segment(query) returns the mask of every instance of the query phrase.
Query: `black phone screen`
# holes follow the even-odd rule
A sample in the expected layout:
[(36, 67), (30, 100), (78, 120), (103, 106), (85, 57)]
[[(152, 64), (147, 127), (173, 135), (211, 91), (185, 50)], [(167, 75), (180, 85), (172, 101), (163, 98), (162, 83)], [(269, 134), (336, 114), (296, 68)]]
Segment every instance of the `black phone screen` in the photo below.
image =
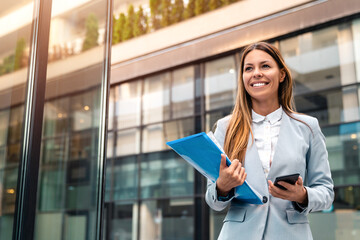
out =
[(295, 173), (297, 174), (286, 175), (278, 177), (276, 177), (274, 184), (277, 187), (284, 190), (288, 190), (286, 188), (278, 184), (279, 181), (283, 181), (288, 183), (294, 185), (298, 178), (300, 174), (299, 173)]

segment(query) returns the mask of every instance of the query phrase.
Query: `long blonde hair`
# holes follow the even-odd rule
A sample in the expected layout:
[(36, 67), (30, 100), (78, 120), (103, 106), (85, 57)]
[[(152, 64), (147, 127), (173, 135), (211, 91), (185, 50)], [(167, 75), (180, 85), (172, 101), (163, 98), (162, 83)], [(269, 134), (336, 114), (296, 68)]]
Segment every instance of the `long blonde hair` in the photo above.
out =
[(290, 114), (295, 112), (295, 109), (293, 95), (293, 81), (290, 72), (283, 59), (279, 50), (270, 44), (265, 42), (259, 42), (250, 45), (245, 48), (241, 57), (238, 81), (238, 89), (236, 101), (230, 120), (225, 137), (224, 148), (225, 153), (232, 159), (238, 159), (243, 163), (249, 138), (249, 134), (253, 137), (253, 133), (251, 129), (252, 115), (251, 116), (252, 104), (250, 95), (246, 92), (243, 81), (243, 76), (244, 60), (248, 53), (256, 49), (268, 53), (276, 62), (280, 70), (285, 71), (285, 76), (284, 81), (279, 84), (278, 95), (279, 102), (286, 114), (293, 118)]

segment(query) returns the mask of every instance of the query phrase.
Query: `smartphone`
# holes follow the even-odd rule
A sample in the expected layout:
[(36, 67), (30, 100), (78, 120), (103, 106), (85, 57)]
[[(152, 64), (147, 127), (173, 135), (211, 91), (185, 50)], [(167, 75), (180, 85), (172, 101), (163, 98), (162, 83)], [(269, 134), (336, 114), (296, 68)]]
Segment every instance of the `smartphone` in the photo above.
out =
[(278, 184), (279, 181), (283, 181), (291, 184), (294, 185), (300, 175), (301, 174), (298, 173), (294, 174), (288, 175), (277, 177), (276, 178), (274, 184), (277, 187), (284, 190), (288, 190), (286, 188)]

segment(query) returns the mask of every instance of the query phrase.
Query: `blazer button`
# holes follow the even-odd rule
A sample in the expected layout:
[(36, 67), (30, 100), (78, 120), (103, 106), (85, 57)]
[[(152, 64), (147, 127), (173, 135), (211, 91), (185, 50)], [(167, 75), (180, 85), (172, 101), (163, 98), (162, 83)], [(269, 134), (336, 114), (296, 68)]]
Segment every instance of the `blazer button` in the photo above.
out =
[(268, 202), (268, 198), (265, 196), (263, 196), (263, 200), (262, 201), (263, 203), (267, 203)]

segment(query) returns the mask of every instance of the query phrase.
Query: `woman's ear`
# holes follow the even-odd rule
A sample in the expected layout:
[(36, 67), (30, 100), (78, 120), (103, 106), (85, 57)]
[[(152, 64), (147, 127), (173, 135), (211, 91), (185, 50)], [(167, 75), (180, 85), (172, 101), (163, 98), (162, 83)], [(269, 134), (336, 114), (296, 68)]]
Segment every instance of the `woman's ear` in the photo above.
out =
[(280, 83), (283, 82), (286, 76), (286, 73), (284, 69), (281, 69), (280, 72)]

